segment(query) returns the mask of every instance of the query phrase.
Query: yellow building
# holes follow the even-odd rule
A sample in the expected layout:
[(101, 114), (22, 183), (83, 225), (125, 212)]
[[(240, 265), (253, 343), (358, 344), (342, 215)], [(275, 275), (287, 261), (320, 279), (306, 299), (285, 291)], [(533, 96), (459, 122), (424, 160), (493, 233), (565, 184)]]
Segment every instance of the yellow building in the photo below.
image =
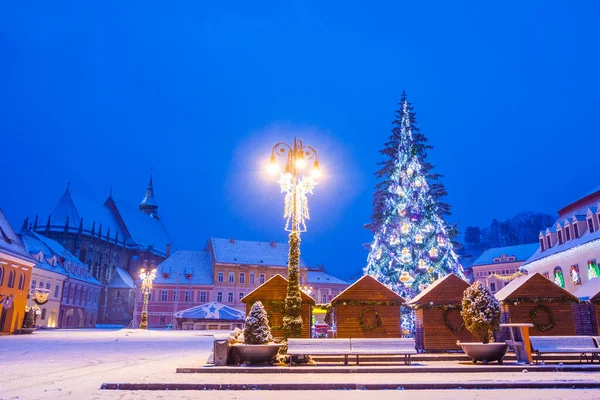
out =
[(35, 260), (29, 255), (20, 239), (15, 233), (9, 224), (2, 210), (0, 208), (0, 334), (9, 334), (18, 331), (21, 327), (26, 309), (28, 291), (29, 291), (32, 269), (35, 264)]

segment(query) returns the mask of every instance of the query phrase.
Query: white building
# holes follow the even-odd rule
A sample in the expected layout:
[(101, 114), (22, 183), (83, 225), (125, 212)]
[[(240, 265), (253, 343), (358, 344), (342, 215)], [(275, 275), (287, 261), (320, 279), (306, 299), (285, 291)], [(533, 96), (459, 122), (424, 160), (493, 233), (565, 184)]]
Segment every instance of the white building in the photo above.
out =
[(600, 185), (582, 197), (567, 205), (558, 212), (559, 216), (554, 225), (541, 232), (539, 238), (539, 249), (521, 266), (530, 273), (538, 272), (550, 279), (571, 293), (575, 293), (582, 284), (595, 277), (600, 276), (600, 268), (598, 264), (600, 257)]

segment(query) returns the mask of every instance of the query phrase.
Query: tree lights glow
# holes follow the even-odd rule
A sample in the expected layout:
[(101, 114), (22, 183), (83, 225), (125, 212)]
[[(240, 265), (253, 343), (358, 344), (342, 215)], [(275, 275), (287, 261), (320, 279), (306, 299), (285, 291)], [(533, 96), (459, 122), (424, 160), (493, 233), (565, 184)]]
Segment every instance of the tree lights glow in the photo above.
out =
[(143, 266), (140, 271), (140, 278), (142, 282), (141, 290), (144, 296), (140, 327), (140, 329), (147, 329), (148, 323), (148, 300), (149, 294), (152, 290), (153, 282), (156, 276), (156, 268), (153, 260), (150, 265), (146, 259), (143, 263)]

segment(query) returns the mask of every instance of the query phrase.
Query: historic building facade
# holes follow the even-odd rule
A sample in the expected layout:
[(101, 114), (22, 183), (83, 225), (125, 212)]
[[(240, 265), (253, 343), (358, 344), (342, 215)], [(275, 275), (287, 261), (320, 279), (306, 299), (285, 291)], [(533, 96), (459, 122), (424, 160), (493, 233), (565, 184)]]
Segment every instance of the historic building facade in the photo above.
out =
[(538, 272), (552, 280), (558, 285), (573, 293), (583, 284), (589, 280), (600, 275), (600, 185), (587, 194), (564, 207), (558, 212), (559, 216), (553, 225), (540, 232), (538, 249), (522, 266), (530, 273)]
[[(37, 326), (52, 328), (83, 328), (94, 327), (97, 321), (102, 285), (97, 279), (90, 274), (89, 267), (62, 246), (58, 242), (32, 231), (22, 232), (21, 237), (26, 249), (36, 262), (33, 270), (28, 307), (36, 307), (39, 311), (36, 321)], [(40, 304), (36, 299), (35, 295), (36, 291), (47, 294), (47, 302)]]
[[(155, 280), (149, 301), (149, 326), (154, 327), (171, 325), (175, 312), (210, 302), (216, 302), (245, 311), (245, 305), (239, 300), (278, 273), (286, 278), (289, 247), (287, 243), (247, 241), (228, 239), (210, 238), (203, 251), (178, 251), (158, 266)], [(328, 302), (331, 297), (345, 289), (349, 284), (326, 273), (323, 268), (308, 268), (301, 260), (300, 285), (320, 296), (326, 296)], [(140, 321), (143, 298), (139, 288), (136, 303), (136, 321)]]
[(9, 334), (18, 331), (21, 327), (26, 309), (27, 297), (30, 284), (32, 269), (35, 263), (33, 259), (28, 253), (20, 239), (9, 224), (1, 209), (0, 210), (0, 334)]
[(517, 277), (520, 266), (538, 249), (538, 243), (530, 244), (501, 247), (488, 249), (479, 257), (475, 261), (472, 265), (473, 280), (482, 282), (489, 288), (492, 293), (495, 293), (505, 286)]
[[(117, 268), (121, 268), (131, 275), (137, 274), (144, 260), (152, 261), (158, 264), (167, 258), (174, 246), (158, 214), (158, 206), (154, 196), (153, 182), (151, 177), (143, 200), (136, 208), (116, 200), (111, 193), (103, 203), (94, 202), (72, 193), (69, 187), (60, 198), (48, 217), (44, 225), (36, 216), (33, 223), (26, 219), (23, 227), (23, 231), (30, 230), (56, 241), (89, 267), (91, 275), (103, 285), (100, 296), (98, 318), (98, 322), (105, 323), (113, 321), (122, 321), (133, 314), (133, 309), (123, 309), (122, 305), (133, 306), (133, 301), (116, 300), (111, 297), (123, 291), (113, 291), (109, 286), (115, 278), (121, 280)], [(110, 315), (111, 310), (115, 310), (117, 315)]]

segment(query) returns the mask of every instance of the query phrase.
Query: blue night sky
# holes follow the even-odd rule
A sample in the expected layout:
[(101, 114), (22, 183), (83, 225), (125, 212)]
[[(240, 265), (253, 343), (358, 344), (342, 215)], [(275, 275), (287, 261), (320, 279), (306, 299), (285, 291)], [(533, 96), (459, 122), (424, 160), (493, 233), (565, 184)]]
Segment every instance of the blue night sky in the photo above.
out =
[(369, 221), (378, 153), (388, 136), (402, 89), (406, 89), (417, 113), (420, 128), (434, 148), (429, 154), (449, 193), (448, 200), (461, 230), (470, 225), (486, 225), (495, 217), (503, 219), (526, 210), (552, 213), (599, 184), (600, 159), (598, 143), (600, 76), (599, 33), (600, 4), (596, 1), (509, 1), (493, 6), (478, 1), (466, 2), (302, 2), (150, 2), (4, 2), (0, 7), (0, 126), (3, 172), (0, 205), (17, 229), (26, 215), (45, 218), (70, 180), (72, 191), (102, 203), (113, 186), (116, 199), (135, 204), (142, 199), (151, 167), (161, 216), (178, 249), (202, 249), (210, 236), (251, 240), (287, 240), (282, 217), (283, 198), (274, 179), (263, 174), (272, 143), (300, 137), (318, 149), (327, 176), (310, 200), (312, 217), (302, 243), (302, 255), (308, 264), (320, 264), (341, 277), (353, 276), (365, 265), (367, 251), (361, 246), (372, 238), (363, 225)]

